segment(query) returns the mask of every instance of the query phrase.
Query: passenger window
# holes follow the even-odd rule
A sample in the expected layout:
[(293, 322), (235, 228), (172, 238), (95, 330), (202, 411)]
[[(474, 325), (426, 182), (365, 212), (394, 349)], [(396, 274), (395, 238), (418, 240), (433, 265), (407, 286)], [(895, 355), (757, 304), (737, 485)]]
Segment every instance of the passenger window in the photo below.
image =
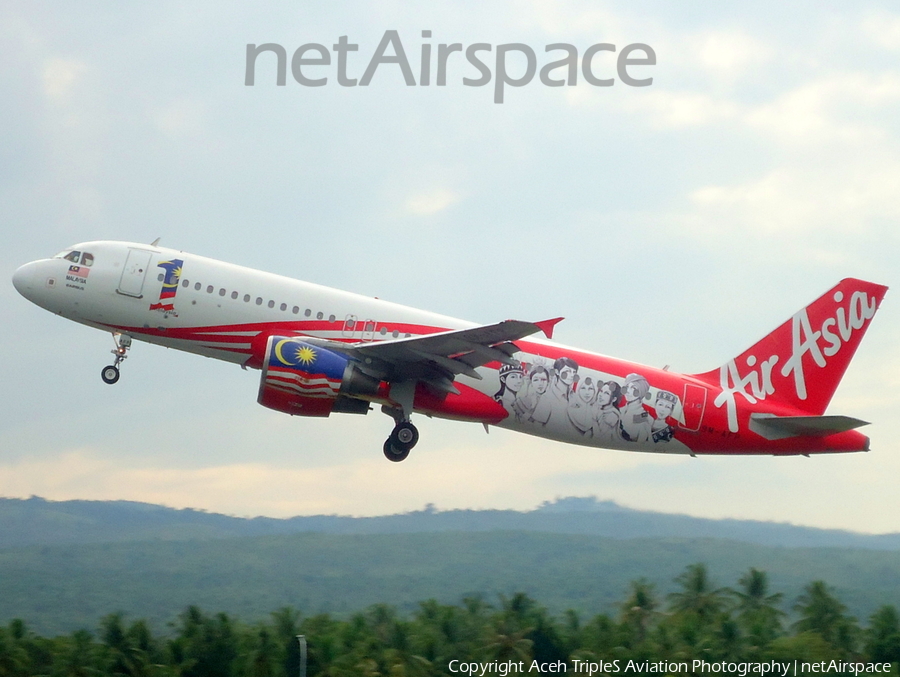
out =
[(197, 282), (194, 286), (194, 289), (199, 291), (201, 288), (201, 283)]
[(292, 311), (292, 313), (296, 315), (297, 314), (299, 313), (299, 307), (297, 306), (293, 306)]
[(224, 288), (220, 288), (219, 293), (220, 296), (224, 297), (226, 293), (226, 291)]
[(257, 297), (255, 302), (257, 306), (258, 305), (261, 305), (263, 300), (261, 297)]
[(81, 260), (81, 264), (89, 267), (93, 265), (94, 259), (93, 255), (89, 253), (85, 252), (82, 255)]
[(323, 319), (324, 315), (324, 313), (320, 311), (316, 315), (316, 319), (320, 320)]
[(273, 308), (274, 306), (275, 305), (273, 300), (269, 300), (268, 305), (269, 308)]
[(335, 322), (336, 317), (333, 314), (329, 316), (329, 322), (331, 323)]
[(287, 308), (287, 304), (283, 303), (280, 306), (280, 310), (284, 312)]
[(189, 287), (190, 283), (189, 284), (189, 280), (186, 279), (182, 281), (182, 286), (185, 288)]
[(165, 276), (163, 275), (165, 274), (161, 273), (158, 276), (158, 281), (161, 282), (163, 281)]
[(250, 296), (249, 294), (245, 294), (243, 298), (244, 303), (245, 302), (249, 302), (251, 297)]
[(386, 335), (387, 333), (387, 328), (384, 326), (382, 326), (380, 330), (380, 334), (382, 335)]
[(238, 293), (237, 291), (233, 291), (231, 295), (232, 300), (233, 299), (237, 299), (238, 297)]
[(310, 317), (311, 315), (311, 309), (306, 308), (304, 315), (307, 317)]
[(211, 285), (210, 284), (207, 288), (206, 292), (210, 294), (214, 291), (214, 287)]
[(399, 336), (399, 332), (398, 330), (394, 330), (392, 333), (393, 338), (398, 338)]
[(348, 319), (346, 322), (347, 327), (349, 328), (353, 328), (355, 321), (352, 319)]

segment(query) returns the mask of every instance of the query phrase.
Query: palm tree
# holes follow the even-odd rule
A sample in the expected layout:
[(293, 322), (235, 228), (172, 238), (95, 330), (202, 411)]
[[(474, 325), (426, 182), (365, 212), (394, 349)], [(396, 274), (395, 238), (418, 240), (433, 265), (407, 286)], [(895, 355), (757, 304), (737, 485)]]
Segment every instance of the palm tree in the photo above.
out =
[(512, 626), (507, 618), (499, 618), (492, 628), (488, 642), (483, 648), (488, 660), (507, 661), (532, 661), (531, 651), (533, 642), (525, 637), (530, 632), (531, 628), (517, 628)]
[(763, 609), (774, 609), (779, 615), (784, 613), (776, 608), (783, 598), (783, 593), (768, 594), (768, 577), (766, 572), (751, 567), (739, 580), (742, 590), (729, 590), (729, 592), (737, 598), (738, 608), (741, 612), (753, 612)]
[(16, 677), (27, 674), (27, 668), (29, 664), (29, 657), (27, 653), (19, 644), (16, 640), (14, 633), (10, 632), (3, 628), (0, 628), (0, 677)]
[(866, 632), (865, 652), (868, 660), (874, 663), (881, 662), (900, 662), (900, 619), (894, 606), (884, 605), (870, 616), (869, 626)]
[(654, 592), (654, 586), (645, 579), (641, 578), (630, 582), (630, 595), (622, 605), (622, 622), (633, 634), (636, 643), (642, 643), (645, 639), (650, 625), (657, 612), (658, 602)]
[(278, 646), (274, 640), (269, 629), (265, 626), (259, 626), (251, 638), (251, 646), (244, 656), (244, 667), (243, 674), (247, 677), (274, 677), (279, 656)]
[(801, 617), (794, 625), (794, 629), (800, 632), (813, 632), (818, 634), (831, 646), (849, 654), (855, 645), (856, 629), (855, 619), (845, 615), (846, 607), (831, 592), (828, 586), (822, 580), (816, 580), (805, 587), (804, 592), (798, 599), (794, 607)]
[(61, 642), (56, 645), (53, 660), (53, 673), (61, 677), (89, 677), (100, 672), (100, 665), (97, 659), (97, 653), (91, 633), (83, 628), (74, 632), (68, 637), (60, 638)]
[(782, 633), (781, 619), (786, 615), (778, 607), (783, 598), (783, 593), (769, 594), (768, 577), (766, 572), (752, 568), (739, 579), (740, 590), (727, 590), (735, 598), (738, 614), (738, 624), (746, 632), (750, 645), (749, 650), (753, 652), (766, 646)]
[(303, 633), (299, 632), (300, 612), (288, 605), (279, 609), (271, 614), (274, 627), (275, 640), (280, 648), (281, 673), (286, 677), (293, 677), (299, 674), (300, 654), (300, 646), (296, 636)]
[(670, 593), (669, 597), (670, 605), (673, 611), (694, 615), (702, 625), (708, 624), (724, 606), (723, 588), (713, 588), (705, 564), (698, 563), (689, 566), (675, 580), (683, 589), (679, 592)]

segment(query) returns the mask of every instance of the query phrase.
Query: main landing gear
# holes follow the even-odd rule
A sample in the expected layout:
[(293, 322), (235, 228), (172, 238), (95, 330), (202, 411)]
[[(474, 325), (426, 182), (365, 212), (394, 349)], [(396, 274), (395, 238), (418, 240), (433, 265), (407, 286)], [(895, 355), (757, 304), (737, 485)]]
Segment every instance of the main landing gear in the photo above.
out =
[(401, 421), (397, 422), (392, 432), (384, 444), (383, 449), (385, 457), (392, 462), (399, 462), (405, 460), (408, 456), (411, 450), (417, 443), (419, 436), (417, 428), (409, 421)]
[(390, 389), (390, 397), (397, 406), (382, 405), (382, 411), (393, 418), (395, 426), (383, 447), (385, 457), (392, 462), (399, 462), (405, 460), (419, 439), (419, 433), (410, 420), (413, 409), (416, 381), (409, 380), (392, 383)]
[(122, 361), (127, 358), (127, 352), (130, 348), (132, 343), (131, 337), (125, 334), (118, 334), (114, 333), (113, 337), (116, 347), (111, 352), (115, 357), (114, 363), (105, 367), (101, 370), (101, 377), (105, 384), (114, 384), (119, 380), (120, 376), (119, 366)]

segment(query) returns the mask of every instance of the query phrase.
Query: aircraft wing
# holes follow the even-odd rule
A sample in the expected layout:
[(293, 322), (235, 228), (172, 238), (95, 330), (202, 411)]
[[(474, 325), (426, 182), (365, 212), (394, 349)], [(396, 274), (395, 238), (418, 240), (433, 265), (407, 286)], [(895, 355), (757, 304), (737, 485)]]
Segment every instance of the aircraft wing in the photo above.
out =
[(554, 327), (563, 317), (539, 322), (529, 322), (512, 320), (460, 330), (454, 330), (422, 336), (375, 342), (333, 346), (358, 360), (363, 368), (386, 380), (394, 382), (412, 380), (425, 381), (443, 391), (453, 392), (452, 380), (460, 373), (480, 380), (482, 376), (474, 369), (490, 362), (515, 363), (511, 355), (520, 350), (511, 342), (542, 331), (550, 339)]

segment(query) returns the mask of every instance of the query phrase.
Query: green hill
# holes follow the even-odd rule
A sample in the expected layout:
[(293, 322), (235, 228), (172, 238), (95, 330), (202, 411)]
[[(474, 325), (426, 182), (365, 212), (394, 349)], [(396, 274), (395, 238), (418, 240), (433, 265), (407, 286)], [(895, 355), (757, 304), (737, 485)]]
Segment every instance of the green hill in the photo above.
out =
[(191, 541), (161, 541), (10, 548), (0, 552), (0, 623), (19, 616), (43, 634), (95, 627), (99, 617), (118, 610), (133, 618), (147, 618), (159, 631), (188, 605), (235, 614), (250, 622), (288, 604), (308, 614), (324, 611), (341, 614), (383, 602), (407, 611), (424, 598), (453, 603), (474, 593), (495, 601), (497, 593), (527, 592), (555, 613), (571, 608), (590, 614), (616, 610), (610, 606), (623, 599), (630, 580), (646, 576), (663, 594), (673, 589), (672, 579), (691, 563), (706, 562), (718, 585), (733, 585), (751, 565), (769, 572), (773, 589), (786, 593), (786, 608), (813, 578), (828, 581), (851, 612), (864, 619), (881, 604), (900, 605), (900, 553), (859, 550), (770, 547), (717, 539), (621, 539), (584, 535), (501, 531), (486, 533), (431, 533), (350, 535), (313, 533)]
[(262, 517), (242, 518), (190, 509), (178, 510), (157, 505), (123, 501), (50, 501), (34, 497), (28, 499), (0, 499), (0, 549), (19, 546), (97, 543), (154, 540), (192, 540), (316, 532), (339, 534), (389, 534), (457, 531), (466, 532), (487, 532), (500, 530), (592, 535), (619, 538), (722, 538), (770, 546), (859, 548), (900, 551), (900, 534), (870, 535), (776, 523), (745, 520), (715, 520), (629, 509), (610, 501), (599, 501), (594, 498), (564, 498), (529, 511), (497, 510), (460, 510), (438, 511), (429, 505), (424, 510), (401, 514), (358, 518), (336, 515), (303, 516), (284, 519)]

